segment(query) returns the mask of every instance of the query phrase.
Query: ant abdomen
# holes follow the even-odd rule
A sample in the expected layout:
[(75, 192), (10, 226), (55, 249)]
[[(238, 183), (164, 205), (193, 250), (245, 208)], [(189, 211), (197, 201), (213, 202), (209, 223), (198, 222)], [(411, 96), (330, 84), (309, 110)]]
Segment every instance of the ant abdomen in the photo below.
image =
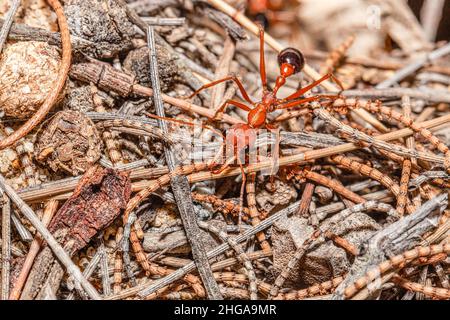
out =
[(303, 68), (305, 64), (305, 60), (303, 54), (298, 50), (294, 48), (290, 47), (283, 49), (278, 55), (278, 63), (280, 67), (284, 64), (288, 64), (291, 65), (294, 69), (294, 73), (296, 73), (300, 72)]

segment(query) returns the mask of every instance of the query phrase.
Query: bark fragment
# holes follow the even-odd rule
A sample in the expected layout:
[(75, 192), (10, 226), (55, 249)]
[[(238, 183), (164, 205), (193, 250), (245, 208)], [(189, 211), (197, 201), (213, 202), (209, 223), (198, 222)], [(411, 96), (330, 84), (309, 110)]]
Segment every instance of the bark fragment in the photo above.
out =
[[(103, 168), (95, 166), (89, 169), (79, 182), (73, 194), (59, 210), (49, 225), (48, 229), (63, 246), (67, 252), (71, 255), (85, 246), (100, 231), (106, 228), (125, 208), (131, 193), (131, 186), (128, 173)], [(46, 247), (38, 256), (23, 291), (21, 299), (45, 298), (50, 290), (56, 293), (57, 289), (64, 274), (63, 268), (54, 257), (50, 249)]]

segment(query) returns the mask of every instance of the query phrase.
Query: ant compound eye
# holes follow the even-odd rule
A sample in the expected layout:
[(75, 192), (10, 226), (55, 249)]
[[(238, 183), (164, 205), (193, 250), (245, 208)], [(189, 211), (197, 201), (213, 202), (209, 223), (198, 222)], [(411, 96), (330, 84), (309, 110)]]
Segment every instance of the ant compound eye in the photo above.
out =
[(294, 48), (288, 47), (281, 51), (278, 56), (278, 63), (280, 67), (284, 64), (286, 63), (290, 65), (294, 68), (294, 73), (296, 73), (300, 72), (303, 68), (305, 63), (305, 60), (303, 54), (298, 50)]

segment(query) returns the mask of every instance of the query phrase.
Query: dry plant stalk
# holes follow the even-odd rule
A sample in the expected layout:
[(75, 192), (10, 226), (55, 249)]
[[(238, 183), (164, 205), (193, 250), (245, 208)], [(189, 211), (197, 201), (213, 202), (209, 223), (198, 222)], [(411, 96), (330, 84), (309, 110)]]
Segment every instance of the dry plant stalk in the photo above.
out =
[[(331, 160), (355, 172), (364, 176), (367, 176), (377, 181), (390, 190), (397, 198), (400, 194), (400, 189), (399, 185), (395, 182), (388, 176), (376, 169), (367, 165), (363, 164), (344, 156), (339, 155), (335, 156), (331, 156)], [(406, 207), (408, 213), (412, 213), (415, 209), (408, 203)]]
[[(249, 213), (251, 220), (251, 224), (254, 226), (259, 225), (260, 221), (259, 217), (260, 215), (256, 206), (255, 187), (256, 174), (251, 174), (248, 179), (246, 186), (247, 198), (247, 202)], [(265, 235), (262, 231), (256, 235), (258, 240), (263, 251), (267, 252), (271, 252), (272, 250), (270, 245), (266, 239)]]
[(326, 231), (324, 234), (325, 237), (331, 240), (338, 246), (342, 248), (347, 252), (354, 256), (358, 256), (359, 252), (358, 248), (347, 240), (341, 237), (330, 231)]
[[(301, 300), (309, 297), (313, 297), (324, 294), (329, 293), (335, 288), (344, 280), (344, 276), (339, 276), (327, 281), (314, 285), (304, 289), (295, 290), (291, 290), (284, 293), (280, 293), (272, 299), (276, 300)], [(238, 274), (231, 272), (217, 272), (213, 274), (217, 281), (222, 282), (226, 282), (233, 285), (238, 286), (238, 283), (243, 282), (245, 283), (249, 281), (246, 276), (242, 274)], [(269, 284), (262, 281), (258, 280), (257, 284), (258, 286), (258, 291), (263, 295), (268, 295), (272, 286)], [(249, 295), (248, 291), (243, 293), (245, 299), (248, 299)]]
[(338, 120), (322, 109), (317, 109), (313, 111), (318, 116), (338, 129), (339, 131), (344, 133), (353, 139), (368, 145), (371, 146), (382, 149), (391, 153), (403, 156), (414, 157), (425, 160), (443, 164), (445, 162), (442, 157), (438, 157), (428, 153), (423, 152), (413, 151), (398, 145), (392, 144), (379, 140), (375, 137), (371, 136), (352, 128), (342, 123)]
[[(304, 289), (296, 290), (292, 290), (285, 293), (280, 293), (272, 299), (277, 300), (300, 300), (304, 299), (308, 297), (313, 297), (319, 295), (324, 294), (331, 291), (339, 285), (343, 280), (345, 276), (338, 276), (328, 281), (314, 285)], [(227, 284), (239, 287), (239, 283), (248, 283), (248, 277), (243, 274), (237, 274), (233, 272), (215, 272), (214, 275), (215, 279), (220, 282), (227, 282)], [(264, 281), (257, 280), (258, 291), (263, 295), (268, 295), (272, 286)], [(250, 296), (248, 291), (244, 293), (246, 300)]]
[[(113, 133), (105, 130), (102, 134), (103, 141), (104, 141), (109, 158), (113, 165), (114, 166), (120, 163), (122, 158), (121, 154), (117, 148), (117, 142), (115, 141)], [(93, 103), (95, 106), (95, 112), (106, 112), (103, 103), (102, 98), (98, 95), (98, 90), (95, 86), (91, 85), (91, 90)]]
[(331, 189), (353, 202), (358, 203), (362, 203), (366, 201), (366, 200), (357, 194), (346, 188), (341, 184), (333, 180), (318, 173), (311, 171), (307, 169), (301, 170), (302, 169), (293, 171), (294, 178), (300, 181), (307, 179), (311, 180), (323, 186), (327, 187)]
[(441, 253), (439, 254), (433, 255), (429, 257), (423, 257), (416, 259), (411, 262), (411, 265), (419, 266), (423, 266), (433, 264), (433, 265), (443, 261), (447, 258), (447, 254), (445, 253)]
[[(122, 274), (123, 264), (122, 255), (120, 251), (119, 250), (115, 253), (114, 266), (114, 278), (113, 293), (115, 294), (119, 293), (121, 289), (122, 279)], [(118, 228), (116, 235), (116, 243), (118, 244), (122, 241), (123, 237), (123, 228)]]
[[(97, 123), (97, 128), (119, 128), (121, 127), (137, 129), (141, 130), (145, 132), (150, 136), (166, 142), (170, 144), (173, 143), (161, 129), (157, 127), (140, 122), (126, 119), (116, 119), (114, 120), (109, 120)], [(113, 146), (110, 147), (113, 148)]]
[(443, 299), (447, 300), (450, 299), (450, 289), (446, 288), (429, 287), (421, 284), (409, 281), (397, 275), (392, 278), (394, 283), (408, 290), (422, 293), (434, 299)]
[(278, 294), (273, 300), (300, 300), (309, 297), (313, 297), (318, 295), (322, 295), (330, 292), (340, 284), (344, 280), (344, 276), (338, 276), (328, 281), (308, 287), (308, 288), (292, 292)]
[[(26, 143), (22, 138), (16, 145), (15, 149), (20, 158), (20, 164), (23, 168), (25, 174), (27, 185), (28, 187), (32, 187), (36, 185), (36, 178), (35, 180), (36, 172), (33, 163), (32, 158), (28, 151), (32, 145), (30, 146), (31, 143)], [(10, 127), (5, 127), (5, 133), (10, 134), (15, 131)]]
[(102, 133), (102, 137), (105, 143), (106, 147), (109, 157), (110, 160), (114, 166), (120, 163), (120, 162), (122, 158), (120, 153), (117, 149), (117, 144), (113, 137), (112, 133), (109, 131), (105, 131)]
[(376, 267), (366, 273), (366, 275), (358, 279), (352, 284), (345, 288), (344, 294), (346, 299), (352, 298), (356, 293), (370, 284), (370, 283), (378, 278), (385, 273), (393, 269), (399, 268), (403, 268), (410, 262), (415, 259), (425, 257), (442, 253), (449, 254), (450, 252), (450, 244), (446, 243), (448, 244), (435, 245), (424, 247), (416, 247), (416, 248), (395, 256), (390, 259), (383, 262)]
[[(408, 200), (408, 186), (411, 173), (412, 164), (412, 160), (408, 159), (404, 159), (402, 164), (403, 164), (402, 172), (400, 182), (400, 193), (397, 199), (397, 206), (396, 211), (402, 216), (404, 212), (405, 207)], [(411, 108), (410, 101), (409, 97), (404, 96), (402, 100), (402, 104), (404, 112), (405, 118), (411, 118)]]
[[(102, 89), (118, 93), (120, 96), (127, 97), (133, 94), (146, 97), (153, 97), (153, 89), (135, 83), (134, 77), (114, 69), (113, 67), (108, 64), (98, 61), (94, 62), (88, 63), (81, 63), (73, 65), (70, 71), (70, 76), (73, 78), (84, 82), (93, 83)], [(196, 105), (183, 99), (175, 98), (165, 94), (161, 94), (161, 98), (165, 102), (178, 107), (187, 112), (193, 112), (212, 119), (215, 115), (214, 110)], [(231, 124), (242, 123), (243, 121), (234, 117), (224, 114), (222, 120)]]
[(352, 98), (341, 98), (333, 101), (333, 107), (342, 107), (344, 106), (354, 108), (363, 108), (371, 112), (386, 116), (387, 119), (392, 119), (397, 121), (401, 123), (419, 134), (445, 155), (444, 166), (447, 170), (450, 170), (450, 149), (441, 141), (427, 129), (421, 126), (410, 119), (406, 117), (402, 114), (382, 105), (380, 101), (373, 102), (369, 100), (360, 100)]

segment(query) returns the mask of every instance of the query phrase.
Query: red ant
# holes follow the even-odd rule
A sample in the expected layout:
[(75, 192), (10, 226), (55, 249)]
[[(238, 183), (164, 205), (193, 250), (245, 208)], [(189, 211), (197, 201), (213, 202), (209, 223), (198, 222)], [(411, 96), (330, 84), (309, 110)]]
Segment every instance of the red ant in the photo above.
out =
[[(289, 47), (281, 51), (278, 55), (278, 62), (280, 69), (280, 74), (277, 78), (273, 90), (268, 89), (265, 67), (264, 42), (264, 29), (260, 26), (259, 36), (260, 40), (260, 76), (263, 88), (262, 99), (258, 102), (253, 102), (240, 81), (236, 76), (228, 76), (222, 79), (217, 80), (202, 86), (187, 98), (191, 98), (197, 95), (201, 91), (226, 81), (234, 81), (238, 87), (244, 99), (251, 107), (244, 103), (230, 99), (224, 102), (216, 112), (215, 120), (218, 114), (222, 114), (228, 105), (232, 105), (243, 110), (248, 112), (247, 119), (247, 123), (233, 125), (227, 132), (228, 141), (232, 141), (235, 156), (255, 142), (254, 129), (266, 128), (270, 130), (278, 128), (267, 121), (267, 117), (268, 113), (281, 109), (287, 109), (324, 98), (335, 99), (339, 96), (328, 95), (316, 95), (306, 98), (298, 99), (306, 93), (324, 81), (331, 78), (343, 89), (339, 81), (331, 74), (327, 74), (283, 99), (277, 98), (277, 92), (286, 82), (287, 78), (300, 72), (306, 63), (303, 55), (299, 50)], [(226, 169), (235, 159), (228, 159), (224, 165), (212, 173), (220, 173)], [(242, 164), (238, 163), (242, 168)]]
[[(339, 81), (331, 74), (327, 74), (283, 99), (277, 98), (277, 92), (286, 82), (287, 78), (300, 72), (306, 63), (303, 55), (299, 50), (289, 47), (281, 51), (278, 55), (278, 62), (280, 69), (280, 73), (275, 82), (275, 86), (271, 91), (268, 87), (265, 66), (264, 43), (264, 30), (262, 26), (259, 26), (260, 49), (260, 74), (263, 90), (261, 101), (255, 102), (252, 101), (241, 82), (236, 76), (228, 76), (222, 79), (217, 80), (202, 86), (188, 97), (189, 99), (195, 96), (203, 90), (211, 87), (223, 82), (230, 81), (235, 82), (244, 99), (251, 107), (244, 103), (230, 99), (224, 102), (216, 112), (214, 119), (217, 119), (217, 115), (223, 113), (228, 105), (232, 105), (243, 110), (248, 112), (247, 119), (247, 123), (237, 124), (233, 125), (227, 132), (227, 148), (231, 148), (233, 156), (227, 159), (219, 169), (213, 170), (217, 163), (214, 160), (210, 168), (214, 174), (219, 174), (232, 165), (236, 159), (242, 172), (241, 201), (241, 209), (246, 179), (243, 163), (240, 159), (240, 155), (248, 148), (254, 145), (256, 138), (254, 129), (266, 128), (272, 131), (278, 127), (268, 122), (267, 117), (268, 113), (281, 109), (286, 109), (302, 105), (308, 102), (319, 100), (323, 98), (335, 99), (339, 96), (323, 95), (316, 95), (305, 98), (300, 98), (306, 93), (324, 81), (331, 78), (344, 90)], [(277, 142), (275, 146), (274, 157), (278, 157), (278, 133), (277, 135)], [(270, 175), (273, 179), (273, 170)]]

